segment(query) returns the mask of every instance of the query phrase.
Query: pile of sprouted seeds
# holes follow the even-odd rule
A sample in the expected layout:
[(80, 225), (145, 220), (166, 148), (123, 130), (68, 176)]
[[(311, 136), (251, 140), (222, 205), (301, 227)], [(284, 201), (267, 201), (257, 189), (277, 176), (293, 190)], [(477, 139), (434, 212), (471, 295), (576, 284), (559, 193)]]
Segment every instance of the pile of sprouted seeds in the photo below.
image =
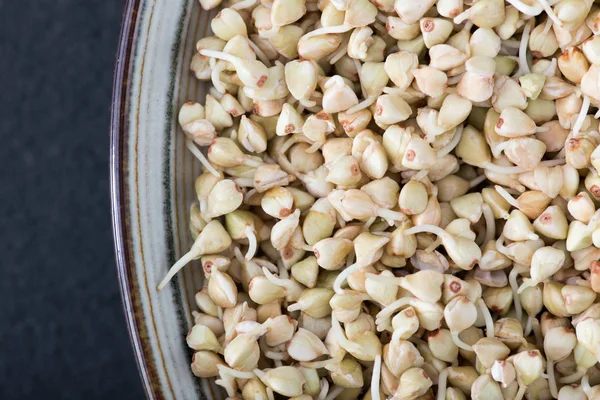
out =
[[(159, 290), (191, 260), (201, 260), (206, 286), (195, 297), (199, 309), (186, 343), (195, 351), (190, 369), (199, 377), (215, 377), (231, 399), (453, 399), (600, 399), (600, 303), (596, 303), (600, 287), (600, 137), (596, 110), (600, 103), (600, 35), (600, 8), (590, 0), (247, 0), (227, 2), (210, 24), (214, 35), (199, 40), (190, 68), (198, 79), (212, 83), (204, 104), (186, 102), (178, 115), (190, 151), (201, 161), (205, 172), (194, 181), (198, 201), (191, 206), (190, 227), (195, 245), (170, 269)], [(219, 6), (220, 0), (199, 0), (205, 10)]]

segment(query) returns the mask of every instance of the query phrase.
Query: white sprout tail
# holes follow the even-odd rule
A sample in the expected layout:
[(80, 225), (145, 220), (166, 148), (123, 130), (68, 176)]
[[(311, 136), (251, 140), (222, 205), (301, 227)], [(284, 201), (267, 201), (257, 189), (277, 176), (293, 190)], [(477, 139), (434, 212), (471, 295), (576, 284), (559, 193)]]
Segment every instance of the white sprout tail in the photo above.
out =
[(157, 288), (158, 291), (161, 291), (178, 272), (186, 265), (193, 260), (199, 255), (198, 252), (192, 249), (178, 260), (169, 270), (167, 274), (160, 283)]

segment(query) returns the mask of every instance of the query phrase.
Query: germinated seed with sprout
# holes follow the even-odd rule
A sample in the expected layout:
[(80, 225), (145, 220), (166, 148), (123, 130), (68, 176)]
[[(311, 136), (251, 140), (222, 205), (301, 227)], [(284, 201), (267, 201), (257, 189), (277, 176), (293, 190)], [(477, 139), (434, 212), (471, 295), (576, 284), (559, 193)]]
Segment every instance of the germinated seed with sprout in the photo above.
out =
[[(200, 259), (205, 287), (195, 295), (194, 323), (185, 341), (194, 351), (190, 369), (197, 377), (215, 377), (231, 399), (273, 399), (276, 395), (294, 399), (451, 399), (594, 398), (599, 395), (595, 365), (600, 359), (600, 309), (595, 305), (600, 288), (600, 126), (600, 66), (600, 13), (592, 1), (450, 0), (332, 0), (328, 1), (282, 0), (232, 0), (210, 21), (214, 35), (198, 41), (189, 69), (200, 80), (212, 82), (204, 103), (184, 102), (177, 117), (186, 145), (205, 170), (195, 182), (196, 201), (191, 205), (189, 219), (194, 245), (169, 271), (158, 287), (162, 290), (185, 265)], [(200, 0), (205, 10), (220, 6), (221, 1)]]

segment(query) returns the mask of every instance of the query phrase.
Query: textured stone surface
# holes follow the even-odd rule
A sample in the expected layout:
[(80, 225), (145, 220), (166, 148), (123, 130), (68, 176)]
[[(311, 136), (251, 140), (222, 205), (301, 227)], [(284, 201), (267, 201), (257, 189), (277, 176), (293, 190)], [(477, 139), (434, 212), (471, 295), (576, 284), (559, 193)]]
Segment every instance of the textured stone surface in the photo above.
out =
[(143, 396), (121, 308), (113, 256), (108, 187), (109, 116), (113, 66), (124, 0), (54, 0), (18, 1), (0, 0), (0, 237), (1, 264), (0, 300), (0, 399), (54, 398), (67, 399), (139, 399)]

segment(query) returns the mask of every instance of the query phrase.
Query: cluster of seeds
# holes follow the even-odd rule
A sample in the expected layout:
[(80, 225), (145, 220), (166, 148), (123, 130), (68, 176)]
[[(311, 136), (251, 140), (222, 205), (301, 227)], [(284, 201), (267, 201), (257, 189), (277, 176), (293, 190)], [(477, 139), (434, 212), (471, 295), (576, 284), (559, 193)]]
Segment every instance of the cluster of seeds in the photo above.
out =
[[(600, 399), (600, 305), (600, 209), (600, 134), (594, 109), (600, 105), (600, 8), (591, 0), (230, 0), (210, 24), (214, 35), (200, 40), (190, 68), (198, 79), (213, 83), (204, 104), (185, 102), (178, 116), (189, 148), (206, 170), (194, 182), (198, 200), (190, 209), (190, 228), (195, 244), (169, 271), (159, 289), (190, 261), (200, 259), (207, 284), (195, 297), (199, 309), (186, 343), (195, 351), (190, 368), (197, 377), (215, 377), (231, 399), (415, 399)], [(219, 6), (222, 0), (199, 0), (205, 10)]]

